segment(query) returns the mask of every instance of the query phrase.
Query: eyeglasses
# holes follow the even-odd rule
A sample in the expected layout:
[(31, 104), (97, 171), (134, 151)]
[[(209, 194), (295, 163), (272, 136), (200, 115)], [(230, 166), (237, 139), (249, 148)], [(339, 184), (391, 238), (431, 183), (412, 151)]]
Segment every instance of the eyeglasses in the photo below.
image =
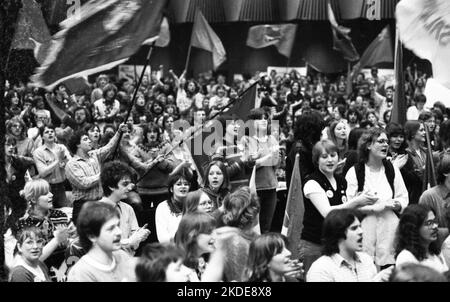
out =
[(436, 219), (432, 220), (428, 220), (424, 222), (424, 226), (429, 227), (433, 227), (434, 225), (438, 226), (438, 223)]
[(10, 127), (15, 128), (22, 128), (22, 126), (20, 125), (13, 125)]

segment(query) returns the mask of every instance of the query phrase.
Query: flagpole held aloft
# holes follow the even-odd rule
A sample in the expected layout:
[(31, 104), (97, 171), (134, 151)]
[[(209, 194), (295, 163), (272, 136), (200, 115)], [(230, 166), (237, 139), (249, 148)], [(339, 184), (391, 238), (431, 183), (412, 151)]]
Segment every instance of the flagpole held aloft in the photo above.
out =
[[(207, 123), (215, 118), (220, 114), (222, 113), (228, 108), (232, 105), (241, 100), (242, 96), (246, 94), (251, 89), (256, 85), (257, 85), (259, 81), (259, 77), (257, 80), (237, 96), (237, 97), (222, 108), (207, 120), (199, 127), (192, 132), (189, 136), (181, 140), (179, 144), (178, 145), (182, 145), (186, 141), (191, 138), (195, 136), (195, 134), (200, 131), (198, 130), (203, 130), (203, 128)], [(175, 145), (170, 148), (163, 156), (163, 158), (167, 157), (177, 146), (177, 145)], [(148, 174), (151, 169), (149, 169), (135, 182), (138, 183)]]
[[(138, 92), (144, 76), (145, 74), (146, 69), (150, 62), (150, 58), (156, 41), (154, 41), (151, 45), (146, 58), (145, 63), (138, 82), (136, 87), (134, 91), (133, 97), (126, 116), (124, 123), (127, 123), (133, 107), (134, 107), (136, 100), (137, 96), (137, 92)], [(116, 144), (113, 154), (113, 158), (115, 158), (118, 152), (119, 147), (122, 136), (122, 132), (120, 132), (119, 138), (117, 143)]]

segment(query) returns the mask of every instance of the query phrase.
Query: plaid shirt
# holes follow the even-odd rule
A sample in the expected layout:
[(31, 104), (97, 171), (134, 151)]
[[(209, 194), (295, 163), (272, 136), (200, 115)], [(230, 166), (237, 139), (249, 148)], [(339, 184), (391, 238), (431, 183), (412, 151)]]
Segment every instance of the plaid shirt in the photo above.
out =
[(103, 191), (100, 182), (100, 174), (101, 164), (110, 154), (113, 150), (119, 137), (119, 130), (108, 144), (101, 148), (90, 151), (88, 159), (84, 159), (76, 155), (66, 164), (65, 170), (66, 176), (72, 186), (72, 192), (74, 200), (84, 199), (86, 201), (98, 200), (103, 197)]

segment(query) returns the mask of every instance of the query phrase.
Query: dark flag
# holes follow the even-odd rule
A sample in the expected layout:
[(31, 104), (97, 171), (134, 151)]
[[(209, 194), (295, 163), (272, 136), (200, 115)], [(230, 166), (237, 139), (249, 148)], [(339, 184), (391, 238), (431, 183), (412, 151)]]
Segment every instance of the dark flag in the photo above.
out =
[(396, 46), (395, 53), (395, 90), (393, 100), (393, 106), (390, 121), (397, 123), (401, 125), (404, 125), (406, 121), (406, 112), (407, 110), (405, 92), (405, 83), (403, 65), (403, 53), (402, 44), (398, 36), (398, 30), (397, 32)]
[(248, 120), (247, 116), (251, 110), (258, 107), (257, 89), (257, 85), (253, 85), (242, 97), (234, 102), (226, 112), (228, 114), (236, 116), (244, 122)]
[(92, 0), (81, 7), (79, 17), (73, 16), (61, 23), (62, 30), (53, 36), (51, 46), (44, 62), (32, 79), (36, 84), (52, 89), (58, 83), (75, 76), (83, 76), (109, 69), (126, 61), (132, 55), (137, 52), (141, 45), (149, 42), (157, 39), (160, 29), (163, 16), (162, 12), (166, 4), (166, 0)]
[(207, 51), (212, 53), (214, 69), (217, 69), (226, 59), (226, 52), (222, 43), (220, 39), (211, 27), (199, 9), (196, 10), (194, 23), (191, 38), (190, 45)]
[(339, 51), (343, 56), (345, 60), (352, 62), (359, 60), (360, 58), (353, 44), (349, 35), (350, 33), (350, 29), (340, 25), (336, 22), (335, 16), (330, 3), (328, 2), (327, 7), (328, 5), (328, 17), (331, 24), (332, 31), (333, 35), (333, 49)]
[(380, 33), (371, 43), (364, 52), (361, 56), (360, 60), (353, 68), (353, 78), (357, 75), (361, 69), (367, 66), (373, 66), (379, 63), (389, 63), (394, 62), (393, 46), (392, 47), (391, 35), (388, 24)]
[(288, 238), (289, 245), (288, 249), (292, 252), (293, 259), (298, 258), (298, 247), (301, 233), (303, 226), (303, 218), (305, 209), (304, 204), (302, 188), (302, 184), (299, 166), (299, 153), (296, 156), (290, 183), (286, 205), (284, 220), (283, 221), (282, 234)]
[(273, 45), (277, 48), (278, 52), (288, 58), (290, 58), (295, 38), (297, 28), (297, 24), (273, 24), (269, 25), (258, 25), (250, 27), (248, 33), (246, 45), (253, 48), (263, 48), (268, 46)]

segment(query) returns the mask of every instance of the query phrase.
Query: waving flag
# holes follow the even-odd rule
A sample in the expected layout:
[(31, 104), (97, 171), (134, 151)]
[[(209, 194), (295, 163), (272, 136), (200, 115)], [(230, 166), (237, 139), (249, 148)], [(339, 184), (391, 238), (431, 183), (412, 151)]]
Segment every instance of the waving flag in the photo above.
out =
[(82, 7), (78, 18), (74, 16), (61, 23), (62, 30), (53, 37), (52, 44), (44, 62), (31, 79), (37, 84), (51, 89), (57, 84), (71, 77), (91, 74), (109, 69), (125, 61), (138, 50), (143, 43), (148, 43), (150, 38), (157, 39), (162, 19), (162, 11), (166, 4), (166, 0), (91, 0)]
[(297, 28), (297, 24), (280, 24), (278, 25), (259, 25), (250, 27), (248, 34), (246, 45), (253, 48), (263, 48), (272, 45), (276, 47), (279, 53), (289, 58), (290, 57), (294, 42)]
[(413, 51), (419, 57), (430, 61), (432, 65), (433, 81), (428, 81), (425, 91), (427, 98), (427, 108), (436, 101), (447, 101), (447, 107), (450, 102), (448, 100), (450, 96), (450, 70), (447, 63), (450, 62), (450, 2), (446, 0), (403, 0), (397, 4), (396, 13), (397, 25), (400, 33), (400, 37), (405, 47)]
[(226, 53), (223, 45), (220, 39), (208, 23), (206, 19), (203, 15), (200, 10), (197, 9), (196, 11), (193, 29), (192, 30), (191, 43), (190, 41), (191, 46), (203, 49), (212, 53), (214, 69), (217, 69), (226, 59)]
[(339, 25), (336, 20), (330, 2), (327, 3), (328, 11), (328, 17), (331, 24), (333, 35), (333, 48), (341, 53), (345, 59), (351, 62), (359, 60), (359, 55), (356, 50), (353, 44), (349, 35), (351, 30), (349, 28)]
[(225, 111), (226, 113), (231, 115), (235, 115), (240, 119), (244, 121), (245, 121), (249, 120), (247, 116), (251, 110), (258, 107), (257, 85), (253, 85), (241, 98), (235, 101), (228, 111)]
[(387, 25), (380, 33), (371, 43), (366, 49), (362, 55), (359, 62), (354, 66), (353, 71), (353, 76), (356, 76), (359, 71), (363, 68), (367, 66), (372, 66), (379, 63), (394, 63), (394, 56), (390, 30), (389, 29), (389, 25)]
[(284, 219), (281, 233), (288, 238), (289, 245), (288, 249), (292, 252), (293, 258), (298, 258), (298, 248), (301, 232), (303, 228), (304, 203), (303, 198), (302, 185), (299, 164), (299, 154), (296, 154), (295, 160), (292, 174), (287, 199)]
[(405, 84), (403, 64), (403, 53), (402, 44), (398, 37), (398, 32), (397, 34), (395, 54), (395, 87), (393, 105), (390, 121), (402, 125), (404, 125), (406, 121), (406, 115), (407, 107), (405, 93)]

